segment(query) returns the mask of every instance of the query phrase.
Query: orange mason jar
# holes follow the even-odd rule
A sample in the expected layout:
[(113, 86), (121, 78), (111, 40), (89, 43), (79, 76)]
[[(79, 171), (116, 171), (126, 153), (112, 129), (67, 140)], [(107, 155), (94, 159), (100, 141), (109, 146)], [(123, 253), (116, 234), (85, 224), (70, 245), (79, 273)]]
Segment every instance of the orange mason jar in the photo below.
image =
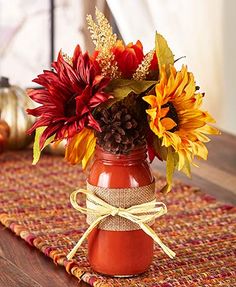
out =
[[(88, 240), (88, 256), (91, 267), (96, 271), (103, 274), (115, 276), (131, 276), (145, 272), (149, 267), (153, 258), (153, 239), (146, 234), (143, 230), (119, 231), (113, 231), (96, 228), (90, 233)], [(95, 160), (91, 168), (90, 174), (88, 178), (88, 183), (94, 186), (105, 188), (116, 189), (135, 188), (149, 185), (153, 183), (154, 179), (151, 172), (150, 167), (146, 159), (146, 147), (142, 147), (134, 150), (127, 155), (116, 155), (108, 152), (97, 146), (95, 156)]]

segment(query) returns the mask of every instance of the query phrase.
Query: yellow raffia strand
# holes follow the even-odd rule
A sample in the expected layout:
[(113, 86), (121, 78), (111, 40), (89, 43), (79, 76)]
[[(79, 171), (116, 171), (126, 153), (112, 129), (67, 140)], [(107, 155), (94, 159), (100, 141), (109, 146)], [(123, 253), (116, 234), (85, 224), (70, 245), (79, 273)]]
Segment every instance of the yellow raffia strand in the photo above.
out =
[[(176, 254), (162, 242), (151, 227), (147, 223), (167, 213), (167, 209), (166, 205), (162, 202), (158, 202), (155, 200), (141, 204), (132, 206), (128, 208), (118, 208), (107, 203), (90, 191), (84, 189), (80, 189), (75, 191), (71, 194), (70, 199), (72, 206), (78, 211), (84, 214), (96, 215), (95, 221), (91, 224), (77, 243), (67, 256), (67, 259), (70, 260), (73, 258), (78, 249), (91, 232), (99, 223), (105, 219), (110, 216), (119, 216), (127, 219), (134, 223), (138, 224), (141, 229), (155, 241), (170, 258), (174, 258)], [(85, 207), (78, 205), (77, 200), (77, 194), (83, 194), (87, 196), (87, 203), (89, 203), (90, 207)]]
[(138, 81), (145, 80), (148, 74), (149, 74), (149, 70), (151, 63), (152, 60), (155, 52), (155, 49), (153, 49), (146, 55), (141, 63), (136, 70), (136, 71), (133, 75), (133, 79)]
[(92, 15), (88, 15), (87, 18), (88, 28), (91, 34), (91, 38), (95, 46), (95, 50), (99, 52), (97, 59), (99, 62), (102, 71), (102, 75), (110, 77), (113, 79), (120, 77), (120, 72), (118, 71), (118, 67), (113, 54), (111, 50), (114, 46), (117, 40), (117, 36), (113, 33), (112, 28), (109, 22), (106, 18), (103, 13), (96, 8), (95, 12), (97, 24), (93, 21)]

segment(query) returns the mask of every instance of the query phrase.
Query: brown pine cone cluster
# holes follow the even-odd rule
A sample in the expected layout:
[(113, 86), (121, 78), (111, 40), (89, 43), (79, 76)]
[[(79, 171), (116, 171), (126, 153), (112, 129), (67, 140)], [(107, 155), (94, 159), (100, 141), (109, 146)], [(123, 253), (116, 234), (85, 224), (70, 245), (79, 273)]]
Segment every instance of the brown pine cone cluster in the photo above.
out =
[(136, 147), (140, 146), (145, 144), (145, 139), (144, 134), (140, 128), (140, 126), (137, 121), (125, 105), (120, 102), (116, 102), (110, 109), (103, 108), (97, 113), (95, 117), (101, 128), (102, 132), (96, 132), (97, 144), (105, 150), (110, 152), (114, 154), (126, 154)]

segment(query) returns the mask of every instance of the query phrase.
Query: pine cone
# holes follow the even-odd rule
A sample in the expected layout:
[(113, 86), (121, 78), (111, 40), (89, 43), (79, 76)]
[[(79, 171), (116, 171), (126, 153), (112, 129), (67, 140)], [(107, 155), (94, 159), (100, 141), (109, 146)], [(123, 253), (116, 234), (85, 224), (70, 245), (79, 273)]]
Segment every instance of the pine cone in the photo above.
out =
[(132, 115), (135, 115), (135, 118), (140, 126), (140, 129), (145, 133), (149, 127), (146, 111), (147, 110), (149, 106), (147, 102), (146, 102), (141, 98), (146, 95), (143, 93), (139, 95), (136, 94), (132, 92), (126, 97), (122, 100), (123, 105), (125, 105), (129, 110)]
[(95, 117), (101, 128), (102, 132), (97, 132), (96, 135), (97, 139), (97, 143), (104, 149), (112, 153), (117, 154), (126, 154), (136, 147), (140, 146), (145, 144), (145, 138), (140, 126), (137, 121), (125, 105), (120, 102), (116, 102), (110, 109), (103, 108), (97, 113)]

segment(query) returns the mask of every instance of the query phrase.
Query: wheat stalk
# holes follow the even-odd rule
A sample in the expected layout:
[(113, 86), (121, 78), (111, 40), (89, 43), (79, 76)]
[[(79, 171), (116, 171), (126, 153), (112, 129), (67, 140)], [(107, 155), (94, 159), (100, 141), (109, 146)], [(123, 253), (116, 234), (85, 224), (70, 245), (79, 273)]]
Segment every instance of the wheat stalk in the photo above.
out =
[(155, 52), (155, 49), (153, 49), (145, 56), (142, 62), (141, 62), (133, 75), (133, 79), (138, 81), (145, 80), (148, 74), (149, 74), (149, 70), (151, 63), (152, 60)]
[(115, 61), (114, 56), (112, 52), (112, 48), (113, 48), (117, 41), (117, 36), (113, 33), (112, 28), (104, 14), (96, 8), (95, 15), (96, 20), (97, 24), (96, 24), (91, 15), (87, 15), (86, 19), (88, 24), (88, 28), (90, 32), (92, 40), (95, 46), (95, 50), (99, 51), (97, 58), (102, 71), (102, 75), (107, 76), (113, 78), (117, 78), (121, 75), (118, 70), (117, 62)]

